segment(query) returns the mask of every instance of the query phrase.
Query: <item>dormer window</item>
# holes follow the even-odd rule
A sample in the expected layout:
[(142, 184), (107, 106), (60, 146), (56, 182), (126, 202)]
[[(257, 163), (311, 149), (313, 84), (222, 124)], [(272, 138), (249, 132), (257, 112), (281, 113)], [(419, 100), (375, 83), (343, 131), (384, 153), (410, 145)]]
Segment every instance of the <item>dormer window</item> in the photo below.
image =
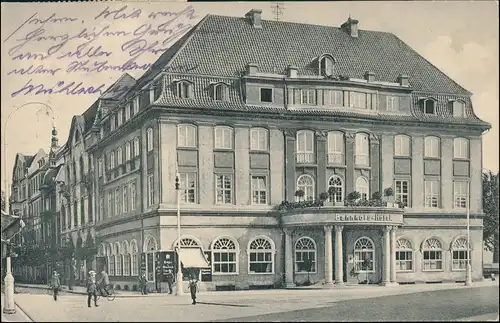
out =
[(454, 117), (465, 117), (465, 103), (462, 101), (458, 100), (454, 100), (449, 102), (450, 111)]
[(334, 72), (334, 65), (335, 61), (334, 58), (329, 55), (322, 55), (324, 56), (320, 57), (319, 64), (319, 71), (320, 75), (325, 76), (332, 76)]
[(223, 83), (217, 83), (212, 85), (212, 96), (214, 100), (221, 101), (227, 101), (229, 98), (229, 87), (227, 84)]
[(121, 109), (119, 111), (118, 109), (117, 116), (117, 127), (120, 127), (123, 121), (123, 113)]
[(436, 100), (432, 98), (426, 98), (421, 100), (421, 106), (424, 113), (424, 114), (435, 115), (436, 113)]
[(191, 82), (184, 80), (180, 80), (182, 81), (178, 81), (176, 85), (176, 96), (180, 98), (191, 98), (192, 96), (192, 86), (193, 86)]

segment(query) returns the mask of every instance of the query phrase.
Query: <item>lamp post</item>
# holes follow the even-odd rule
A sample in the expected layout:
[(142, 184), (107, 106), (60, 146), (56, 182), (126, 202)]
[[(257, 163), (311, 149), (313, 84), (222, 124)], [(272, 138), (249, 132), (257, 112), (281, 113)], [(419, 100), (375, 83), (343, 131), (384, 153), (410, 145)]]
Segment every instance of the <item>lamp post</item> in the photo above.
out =
[(176, 295), (179, 296), (183, 295), (183, 277), (182, 272), (180, 255), (181, 247), (181, 238), (180, 215), (180, 176), (177, 170), (176, 172), (175, 185), (177, 196), (177, 237), (178, 235), (177, 244), (177, 282)]
[(472, 275), (471, 271), (470, 254), (470, 180), (468, 180), (467, 183), (467, 199), (466, 203), (467, 221), (467, 256), (466, 275), (465, 286), (469, 286), (472, 285)]
[[(54, 113), (51, 107), (43, 103), (34, 102), (30, 102), (17, 107), (8, 115), (3, 127), (3, 135), (2, 137), (4, 142), (3, 149), (3, 170), (4, 174), (5, 206), (5, 212), (9, 213), (9, 187), (8, 183), (7, 160), (7, 126), (10, 119), (16, 112), (25, 107), (31, 105), (42, 105), (47, 110), (46, 114), (48, 115), (50, 110), (52, 114), (52, 119), (54, 119)], [(7, 241), (6, 269), (5, 284), (5, 298), (4, 302), (3, 313), (8, 314), (16, 314), (14, 299), (14, 278), (12, 274), (11, 257), (11, 248), (10, 241)], [(37, 112), (42, 111), (40, 107)]]

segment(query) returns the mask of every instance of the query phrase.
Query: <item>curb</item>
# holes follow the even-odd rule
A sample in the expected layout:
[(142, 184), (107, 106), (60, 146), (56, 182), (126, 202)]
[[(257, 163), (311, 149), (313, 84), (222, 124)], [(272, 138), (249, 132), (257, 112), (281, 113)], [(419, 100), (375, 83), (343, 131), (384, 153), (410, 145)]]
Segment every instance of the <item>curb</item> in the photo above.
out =
[(21, 314), (26, 320), (28, 322), (35, 322), (35, 320), (27, 314), (27, 312), (23, 310), (21, 306), (16, 302), (14, 302), (17, 309), (17, 312)]

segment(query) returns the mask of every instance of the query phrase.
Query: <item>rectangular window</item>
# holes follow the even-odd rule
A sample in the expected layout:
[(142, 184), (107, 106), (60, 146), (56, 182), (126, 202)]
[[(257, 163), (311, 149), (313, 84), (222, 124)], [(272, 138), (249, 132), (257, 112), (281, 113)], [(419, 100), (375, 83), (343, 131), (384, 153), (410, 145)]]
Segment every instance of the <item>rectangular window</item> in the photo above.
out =
[(399, 111), (400, 102), (400, 98), (396, 96), (387, 96), (386, 106), (386, 110), (389, 111)]
[(439, 158), (440, 156), (440, 139), (436, 137), (425, 137), (424, 142), (424, 156), (426, 157), (435, 158)]
[(268, 133), (267, 129), (255, 128), (251, 130), (251, 150), (258, 151), (267, 151)]
[(109, 159), (110, 163), (109, 161), (110, 169), (116, 168), (115, 167), (115, 153), (113, 150), (109, 155)]
[(116, 117), (113, 113), (113, 115), (111, 115), (110, 120), (110, 129), (111, 131), (115, 130), (116, 126)]
[(196, 203), (197, 199), (197, 183), (196, 179), (197, 175), (196, 173), (183, 173), (179, 174), (180, 178), (181, 194), (181, 201), (185, 203)]
[(429, 270), (443, 270), (442, 250), (429, 250), (427, 251), (423, 251), (423, 269), (424, 271)]
[(315, 136), (314, 132), (310, 131), (298, 131), (296, 141), (297, 142), (296, 147), (296, 162), (302, 164), (311, 164), (315, 162), (314, 146)]
[(402, 135), (397, 135), (399, 136), (395, 136), (394, 140), (395, 146), (394, 150), (395, 156), (410, 156), (410, 138), (406, 136)]
[(136, 207), (136, 186), (135, 181), (134, 183), (130, 183), (130, 203), (131, 201), (130, 210), (133, 211), (134, 211)]
[(117, 113), (117, 125), (118, 127), (121, 126), (123, 119), (123, 111), (120, 109)]
[(100, 197), (99, 208), (99, 216), (101, 220), (104, 219), (104, 197), (102, 196)]
[(469, 143), (467, 139), (463, 138), (455, 138), (454, 141), (454, 158), (466, 159), (469, 158)]
[(113, 215), (113, 191), (109, 190), (111, 191), (108, 191), (108, 198), (107, 211), (107, 215), (108, 217), (112, 217)]
[(133, 113), (134, 115), (138, 113), (139, 109), (139, 96), (136, 96), (133, 100), (133, 104), (132, 102), (133, 108)]
[(102, 158), (99, 158), (98, 161), (98, 177), (102, 177), (103, 175), (103, 162)]
[(316, 103), (316, 90), (314, 89), (301, 89), (301, 104), (308, 105), (315, 105)]
[(147, 178), (147, 205), (148, 207), (154, 204), (154, 179), (152, 174), (149, 174)]
[(116, 188), (115, 191), (115, 209), (116, 215), (122, 214), (121, 213), (121, 192), (120, 188)]
[(408, 271), (412, 271), (413, 269), (413, 261), (412, 257), (413, 253), (412, 251), (396, 251), (396, 271), (399, 272)]
[(454, 207), (463, 209), (467, 208), (467, 196), (468, 182), (467, 182), (461, 181), (463, 182), (454, 182)]
[(216, 127), (215, 130), (215, 148), (218, 149), (232, 149), (233, 145), (232, 141), (233, 139), (232, 128), (226, 127)]
[(328, 132), (328, 164), (333, 165), (331, 164), (338, 165), (344, 165), (344, 137), (343, 133), (337, 132)]
[(233, 176), (228, 174), (220, 175), (222, 174), (217, 174), (216, 177), (216, 203), (219, 204), (231, 204), (233, 203), (232, 199), (233, 181)]
[(343, 91), (333, 90), (325, 90), (324, 93), (324, 105), (335, 106), (343, 106)]
[(265, 176), (252, 176), (251, 181), (252, 200), (252, 204), (267, 204), (267, 180)]
[(430, 208), (439, 208), (440, 194), (440, 181), (438, 180), (426, 180), (424, 181), (425, 185), (425, 207)]
[(140, 155), (140, 145), (139, 138), (136, 137), (133, 142), (133, 149), (134, 157), (136, 157)]
[(192, 125), (179, 125), (178, 128), (178, 147), (188, 147), (195, 148), (196, 146), (196, 127)]
[(261, 88), (260, 91), (260, 102), (272, 103), (273, 101), (273, 89), (271, 88)]
[(127, 142), (125, 145), (125, 161), (129, 161), (131, 158), (131, 146), (130, 142)]
[(123, 188), (123, 212), (126, 213), (128, 212), (128, 205), (129, 201), (128, 194), (128, 189), (129, 191), (128, 185), (124, 185)]
[(369, 139), (367, 135), (366, 134), (358, 133), (355, 138), (355, 164), (359, 166), (369, 166), (370, 164)]
[(396, 180), (395, 183), (395, 198), (396, 202), (401, 202), (406, 207), (410, 206), (409, 205), (409, 181), (405, 180)]
[(349, 106), (352, 108), (357, 108), (366, 109), (367, 106), (366, 101), (366, 95), (365, 93), (357, 92), (350, 92), (350, 102)]

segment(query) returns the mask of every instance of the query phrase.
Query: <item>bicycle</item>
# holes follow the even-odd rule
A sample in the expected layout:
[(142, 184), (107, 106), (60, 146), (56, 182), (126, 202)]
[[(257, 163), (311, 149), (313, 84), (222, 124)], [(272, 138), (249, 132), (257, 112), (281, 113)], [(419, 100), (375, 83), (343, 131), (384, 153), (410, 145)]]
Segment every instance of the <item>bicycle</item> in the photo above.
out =
[(100, 296), (106, 297), (106, 298), (108, 301), (112, 301), (114, 300), (116, 296), (114, 288), (112, 284), (111, 284), (104, 286), (104, 292), (105, 290), (106, 294), (105, 296), (103, 295), (101, 287), (97, 287), (97, 300), (98, 300), (102, 297)]

